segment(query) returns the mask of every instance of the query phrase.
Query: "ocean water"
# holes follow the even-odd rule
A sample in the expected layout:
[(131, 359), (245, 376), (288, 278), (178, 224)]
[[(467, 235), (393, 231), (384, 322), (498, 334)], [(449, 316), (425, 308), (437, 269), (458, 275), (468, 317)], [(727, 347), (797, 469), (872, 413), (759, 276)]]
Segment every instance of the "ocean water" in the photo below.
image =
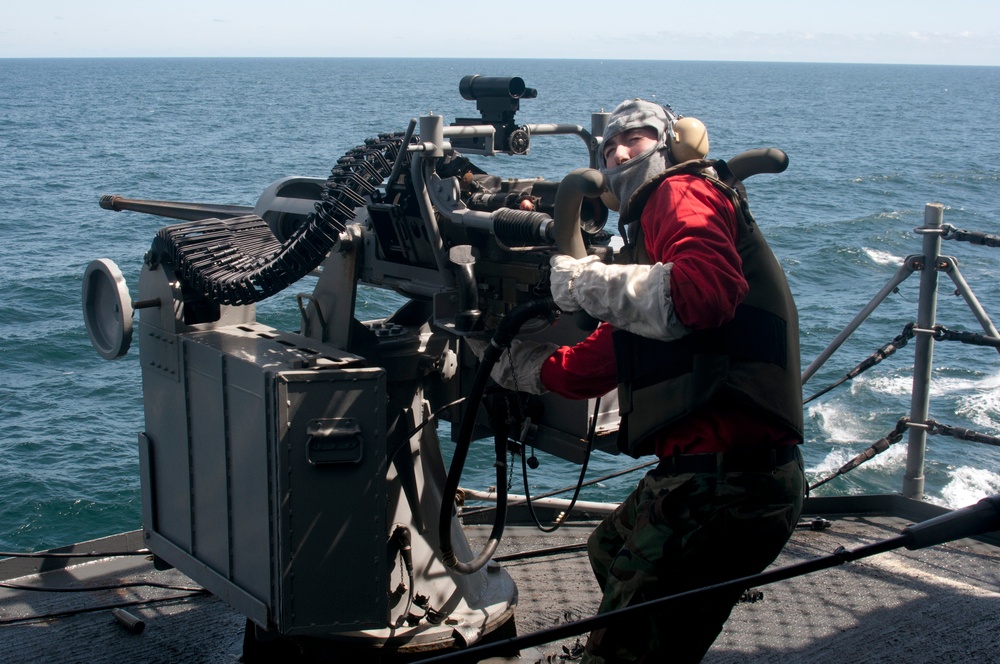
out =
[[(0, 60), (0, 526), (0, 550), (35, 550), (140, 527), (136, 434), (143, 426), (137, 349), (114, 363), (101, 360), (90, 346), (81, 315), (81, 276), (90, 260), (104, 256), (117, 262), (135, 292), (142, 256), (164, 219), (99, 209), (99, 195), (251, 205), (270, 181), (291, 174), (324, 176), (343, 152), (380, 132), (403, 130), (410, 118), (434, 111), (447, 119), (476, 116), (475, 106), (457, 94), (463, 74), (521, 75), (539, 96), (522, 102), (517, 121), (589, 124), (590, 114), (634, 95), (670, 104), (678, 112), (703, 119), (712, 139), (712, 156), (725, 158), (752, 147), (777, 146), (789, 153), (791, 167), (782, 175), (761, 175), (747, 182), (752, 209), (785, 269), (800, 310), (803, 366), (807, 365), (892, 275), (905, 257), (921, 249), (913, 228), (921, 224), (926, 202), (944, 203), (946, 224), (1000, 235), (997, 104), (1000, 100), (1000, 68), (811, 64), (517, 60), (289, 59), (83, 59), (79, 60)], [(909, 410), (911, 344), (875, 370), (808, 405), (805, 455), (811, 481), (823, 477), (882, 436)], [(1000, 436), (1000, 358), (995, 350), (938, 343), (930, 416), (942, 422)], [(1000, 449), (934, 436), (928, 441), (927, 498), (956, 507), (1000, 491)], [(900, 332), (916, 315), (916, 277), (901, 287), (805, 387), (806, 396), (830, 383)], [(499, 175), (557, 179), (585, 163), (585, 152), (577, 139), (537, 137), (529, 157), (476, 159), (480, 166)], [(960, 269), (989, 313), (1000, 309), (1000, 250), (951, 242), (943, 252), (960, 258)], [(821, 488), (823, 494), (900, 491), (904, 465), (905, 441), (860, 469)], [(262, 303), (259, 319), (286, 330), (298, 327), (294, 293), (307, 288), (302, 283)], [(952, 329), (978, 330), (976, 320), (944, 280), (941, 287), (938, 322)], [(570, 485), (579, 468), (545, 456), (532, 476), (533, 492)], [(393, 310), (397, 298), (369, 287), (360, 296), (361, 317), (381, 317)], [(637, 479), (631, 475), (584, 490), (587, 500), (621, 499)], [(485, 456), (471, 461), (462, 483), (478, 488), (492, 484), (492, 470)], [(597, 454), (588, 475), (597, 476), (628, 465), (629, 459)]]

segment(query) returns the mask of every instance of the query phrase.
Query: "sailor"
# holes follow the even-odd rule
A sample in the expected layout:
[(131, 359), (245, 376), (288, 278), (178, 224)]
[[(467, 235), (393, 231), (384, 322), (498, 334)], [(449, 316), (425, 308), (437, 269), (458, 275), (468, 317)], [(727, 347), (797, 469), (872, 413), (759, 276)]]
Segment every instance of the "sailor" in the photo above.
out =
[[(661, 463), (642, 478), (633, 492), (591, 535), (587, 544), (592, 567), (603, 593), (600, 613), (759, 572), (775, 559), (793, 531), (801, 510), (805, 484), (801, 454), (802, 418), (797, 312), (782, 270), (750, 214), (742, 186), (721, 162), (677, 158), (676, 115), (657, 104), (635, 98), (621, 103), (610, 116), (599, 159), (609, 189), (621, 203), (620, 217), (632, 263), (609, 266), (593, 255), (579, 260), (561, 254), (551, 259), (551, 291), (558, 306), (565, 312), (582, 309), (603, 322), (586, 340), (570, 348), (516, 341), (494, 369), (494, 377), (506, 386), (539, 393), (550, 391), (575, 399), (597, 397), (618, 386), (621, 419), (619, 446), (633, 456), (656, 454)], [(706, 654), (742, 593), (738, 591), (697, 596), (685, 604), (591, 633), (585, 662), (697, 662)]]

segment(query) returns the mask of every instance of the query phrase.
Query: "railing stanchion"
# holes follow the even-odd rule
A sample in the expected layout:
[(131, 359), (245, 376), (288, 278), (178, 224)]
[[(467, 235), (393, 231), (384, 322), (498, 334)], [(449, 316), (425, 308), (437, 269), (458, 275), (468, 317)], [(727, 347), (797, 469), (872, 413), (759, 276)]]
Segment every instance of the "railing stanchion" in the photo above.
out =
[[(941, 247), (941, 235), (939, 231), (942, 225), (943, 205), (929, 202), (925, 207), (923, 234), (923, 268), (920, 275), (917, 326), (917, 330), (931, 330), (935, 324), (936, 315), (938, 275), (937, 265)], [(928, 417), (931, 375), (933, 356), (933, 335), (926, 333), (918, 333), (915, 342), (910, 422), (925, 422)], [(906, 497), (918, 500), (922, 498), (924, 487), (924, 467), (926, 440), (926, 430), (920, 427), (911, 427), (909, 431), (907, 457), (902, 493)]]

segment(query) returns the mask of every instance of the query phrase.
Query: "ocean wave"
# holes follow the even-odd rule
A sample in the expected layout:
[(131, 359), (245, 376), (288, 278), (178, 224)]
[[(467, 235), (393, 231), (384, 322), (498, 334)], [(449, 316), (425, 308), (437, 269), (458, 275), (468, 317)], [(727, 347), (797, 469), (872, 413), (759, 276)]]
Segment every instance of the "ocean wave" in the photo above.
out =
[(896, 266), (901, 265), (904, 257), (885, 251), (863, 247), (862, 252), (874, 263), (881, 266), (895, 265)]
[(950, 480), (941, 491), (941, 496), (927, 496), (927, 500), (951, 509), (955, 509), (971, 505), (984, 497), (1000, 493), (1000, 475), (987, 469), (968, 466), (961, 466), (950, 472)]
[[(990, 407), (995, 412), (1000, 413), (1000, 374), (987, 376), (942, 376), (940, 370), (932, 378), (930, 389), (930, 397), (937, 398), (947, 397), (966, 402), (971, 406)], [(911, 394), (913, 383), (913, 378), (908, 369), (907, 372), (858, 377), (852, 386), (852, 393), (864, 389), (883, 395), (904, 396)]]
[(862, 442), (868, 439), (867, 433), (871, 428), (871, 423), (856, 410), (847, 406), (839, 401), (827, 401), (809, 407), (807, 414), (808, 419), (820, 428), (825, 442), (838, 444)]

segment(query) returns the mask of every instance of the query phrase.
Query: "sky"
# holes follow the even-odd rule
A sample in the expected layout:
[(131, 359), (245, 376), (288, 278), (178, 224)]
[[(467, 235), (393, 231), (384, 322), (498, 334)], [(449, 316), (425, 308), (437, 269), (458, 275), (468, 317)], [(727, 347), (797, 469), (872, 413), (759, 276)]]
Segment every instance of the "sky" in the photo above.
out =
[(835, 62), (1000, 66), (1000, 3), (992, 0), (824, 0), (722, 0), (672, 3), (661, 0), (633, 0), (629, 3), (537, 0), (529, 2), (443, 2), (439, 0), (174, 0), (167, 2), (127, 0), (37, 0), (6, 3), (0, 11), (0, 58), (43, 57), (411, 57), (619, 59)]

